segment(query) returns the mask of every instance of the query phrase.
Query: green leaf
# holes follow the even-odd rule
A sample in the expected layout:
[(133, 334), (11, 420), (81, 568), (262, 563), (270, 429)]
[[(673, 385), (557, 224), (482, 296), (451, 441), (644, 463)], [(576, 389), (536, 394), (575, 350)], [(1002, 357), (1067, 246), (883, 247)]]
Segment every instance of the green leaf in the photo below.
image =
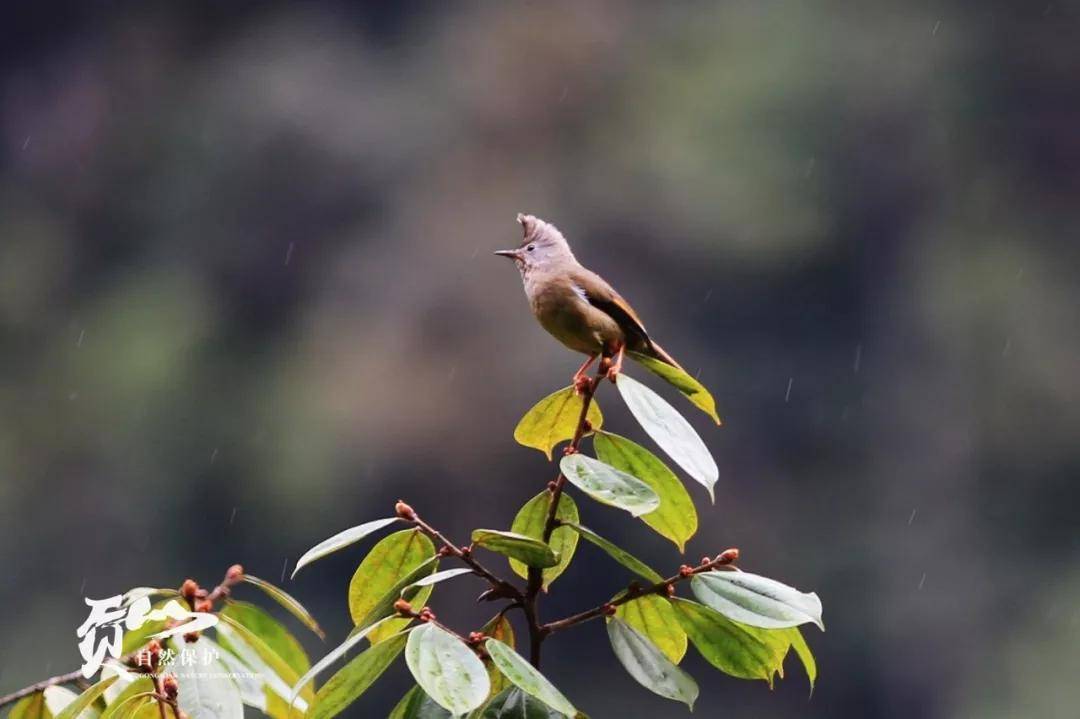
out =
[(519, 533), (485, 529), (475, 529), (471, 537), (473, 544), (522, 562), (529, 566), (540, 568), (552, 567), (558, 564), (560, 557), (546, 544), (540, 540)]
[(636, 478), (596, 459), (576, 453), (563, 457), (560, 463), (560, 468), (566, 479), (594, 499), (602, 503), (622, 509), (634, 516), (640, 516), (656, 510), (660, 503), (659, 497), (648, 485)]
[(650, 371), (663, 379), (676, 388), (696, 406), (701, 409), (713, 419), (717, 425), (722, 425), (721, 420), (717, 413), (714, 399), (705, 387), (681, 368), (672, 366), (657, 359), (634, 352), (627, 352), (629, 356)]
[(415, 686), (405, 694), (391, 712), (388, 719), (451, 719), (452, 715), (427, 695), (420, 686)]
[[(179, 708), (192, 718), (223, 719), (243, 719), (243, 703), (239, 688), (228, 674), (228, 670), (224, 664), (210, 653), (200, 654), (198, 665), (193, 667), (178, 667), (176, 672), (178, 683), (182, 688), (178, 695)], [(183, 646), (175, 638), (171, 641), (178, 656)]]
[[(432, 574), (438, 568), (439, 556), (432, 556), (423, 562), (393, 585), (371, 610), (357, 627), (368, 626), (395, 613), (394, 604), (403, 596), (409, 601), (421, 605), (425, 604), (433, 589), (433, 585), (422, 585), (417, 588), (413, 588), (421, 579)], [(401, 630), (412, 621), (404, 618), (391, 621), (371, 635), (370, 640), (374, 644), (393, 633), (393, 629)]]
[(315, 677), (342, 657), (352, 648), (379, 628), (396, 621), (392, 618), (385, 618), (352, 634), (340, 645), (332, 650), (313, 665), (311, 669), (298, 679), (290, 694), (289, 704), (291, 707), (302, 691)]
[(594, 435), (593, 442), (598, 459), (617, 469), (635, 477), (649, 486), (660, 499), (660, 505), (656, 510), (640, 517), (642, 521), (661, 535), (673, 541), (682, 553), (685, 548), (685, 542), (694, 535), (698, 527), (698, 517), (691, 497), (678, 477), (657, 457), (647, 449), (628, 439), (614, 434), (599, 432)]
[(610, 642), (616, 656), (630, 675), (644, 687), (661, 696), (686, 703), (691, 711), (700, 691), (694, 679), (669, 660), (660, 649), (642, 634), (616, 616), (606, 623)]
[[(417, 529), (406, 529), (391, 534), (379, 541), (360, 564), (351, 580), (348, 595), (349, 610), (354, 623), (358, 626), (372, 623), (372, 610), (390, 605), (399, 598), (401, 591), (404, 587), (436, 569), (435, 563), (431, 564), (418, 576), (412, 576), (414, 571), (435, 557), (435, 548), (430, 539)], [(398, 619), (388, 623), (372, 637), (372, 643), (398, 631), (409, 622), (405, 619)], [(418, 595), (418, 602), (425, 602), (431, 588), (423, 588)]]
[(552, 683), (515, 651), (505, 644), (495, 639), (488, 639), (485, 643), (485, 648), (495, 665), (508, 680), (523, 691), (539, 700), (556, 711), (572, 717), (579, 713), (569, 701)]
[(565, 715), (556, 711), (538, 699), (524, 692), (519, 688), (511, 686), (494, 697), (484, 709), (481, 715), (481, 719), (564, 719)]
[(771, 632), (733, 622), (709, 607), (688, 600), (673, 598), (671, 602), (684, 629), (697, 650), (713, 666), (730, 675), (746, 679), (763, 679), (771, 685), (774, 674), (781, 670), (790, 642), (782, 633)]
[(479, 631), (491, 638), (495, 638), (512, 648), (516, 647), (516, 639), (514, 630), (512, 625), (503, 613), (500, 613), (487, 622)]
[(392, 517), (372, 521), (347, 529), (325, 540), (306, 552), (298, 561), (290, 577), (295, 577), (301, 568), (315, 561), (338, 551), (393, 523), (400, 521), (398, 517)]
[[(61, 711), (55, 715), (55, 719), (74, 719), (82, 714), (86, 710), (91, 707), (96, 700), (104, 694), (105, 690), (117, 681), (118, 677), (113, 676), (96, 683), (84, 691)], [(92, 710), (94, 716), (100, 714), (96, 710)]]
[(719, 477), (719, 469), (704, 443), (686, 419), (661, 397), (652, 390), (624, 373), (620, 373), (617, 378), (616, 385), (630, 411), (648, 435), (681, 467), (693, 478), (705, 487), (714, 501), (714, 486)]
[(331, 677), (317, 693), (311, 707), (306, 715), (306, 719), (328, 719), (337, 715), (363, 694), (394, 661), (405, 647), (409, 632), (399, 632), (372, 646), (357, 656)]
[(655, 594), (648, 594), (620, 605), (616, 609), (616, 615), (648, 638), (673, 662), (677, 664), (682, 660), (687, 648), (688, 640), (675, 612), (668, 600)]
[(817, 674), (817, 667), (815, 659), (801, 632), (798, 628), (791, 628), (789, 631), (791, 646), (795, 651), (801, 662), (806, 672), (812, 693), (816, 682)]
[(406, 662), (411, 673), (421, 688), (440, 705), (455, 715), (467, 713), (481, 706), (489, 695), (490, 682), (483, 664), (474, 651), (457, 637), (435, 624), (427, 623), (416, 628), (410, 633), (405, 653)]
[(696, 575), (691, 579), (691, 589), (698, 600), (732, 620), (752, 626), (769, 629), (793, 627), (811, 621), (824, 631), (821, 602), (815, 593), (804, 593), (782, 583), (759, 575), (738, 571), (715, 571)]
[(267, 581), (245, 574), (242, 580), (257, 587), (289, 612), (322, 639), (325, 639), (325, 634), (314, 618), (302, 604), (286, 592)]
[[(511, 531), (536, 539), (542, 539), (553, 493), (545, 489), (527, 502), (517, 513), (511, 527)], [(555, 566), (544, 569), (542, 573), (544, 590), (567, 569), (574, 555), (578, 541), (578, 535), (568, 528), (555, 528), (550, 538), (549, 545), (559, 558), (559, 563)], [(572, 497), (564, 492), (560, 496), (556, 517), (561, 520), (575, 522), (579, 519), (578, 507)], [(510, 565), (515, 574), (523, 578), (528, 577), (528, 566), (511, 558)]]
[(121, 719), (135, 713), (141, 705), (149, 701), (149, 696), (155, 692), (154, 682), (149, 678), (144, 676), (130, 682), (114, 697), (110, 700), (106, 708), (101, 715), (101, 719)]
[[(520, 421), (514, 431), (514, 439), (522, 445), (540, 450), (551, 460), (552, 450), (558, 443), (572, 439), (576, 429), (582, 406), (583, 398), (575, 394), (573, 385), (552, 393), (533, 406)], [(602, 416), (598, 404), (593, 400), (588, 411), (587, 418), (593, 428), (598, 429), (602, 424)]]
[[(512, 625), (502, 612), (494, 617), (479, 630), (487, 636), (501, 641), (513, 649), (516, 645), (516, 639)], [(494, 665), (490, 658), (486, 657), (484, 661), (491, 685), (491, 696), (498, 694), (510, 685), (508, 681)]]
[(16, 703), (9, 714), (7, 719), (46, 719), (47, 715), (43, 693), (36, 692), (23, 698)]
[(219, 614), (229, 618), (244, 626), (257, 636), (300, 676), (310, 668), (310, 661), (305, 651), (297, 639), (275, 618), (258, 606), (245, 602), (229, 600)]
[[(265, 708), (261, 710), (272, 719), (292, 719), (292, 713), (286, 699), (282, 697), (276, 692), (272, 691), (269, 687), (264, 687), (263, 692), (263, 703)], [(306, 705), (302, 707), (298, 706), (296, 710), (306, 711)]]
[(131, 684), (139, 675), (131, 673), (119, 660), (108, 659), (104, 662), (99, 675), (99, 680), (116, 677), (117, 681), (107, 688), (102, 696), (102, 700), (105, 704), (109, 704)]
[[(294, 669), (258, 636), (245, 626), (229, 616), (222, 614), (216, 629), (222, 645), (238, 657), (260, 677), (266, 685), (283, 697), (289, 696), (291, 689), (298, 681), (300, 674)], [(300, 694), (308, 702), (314, 695), (310, 690)]]
[(663, 582), (663, 577), (643, 562), (624, 550), (582, 525), (574, 523), (568, 523), (564, 525), (571, 528), (588, 541), (601, 549), (623, 566), (652, 584)]

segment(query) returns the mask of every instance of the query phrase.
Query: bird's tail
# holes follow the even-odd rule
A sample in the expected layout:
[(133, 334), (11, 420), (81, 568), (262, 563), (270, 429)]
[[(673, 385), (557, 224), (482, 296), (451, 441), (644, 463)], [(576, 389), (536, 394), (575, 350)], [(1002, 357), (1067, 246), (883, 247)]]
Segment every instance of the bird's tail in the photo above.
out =
[(648, 345), (648, 350), (647, 354), (657, 359), (678, 369), (683, 370), (680, 364), (657, 343), (650, 339)]

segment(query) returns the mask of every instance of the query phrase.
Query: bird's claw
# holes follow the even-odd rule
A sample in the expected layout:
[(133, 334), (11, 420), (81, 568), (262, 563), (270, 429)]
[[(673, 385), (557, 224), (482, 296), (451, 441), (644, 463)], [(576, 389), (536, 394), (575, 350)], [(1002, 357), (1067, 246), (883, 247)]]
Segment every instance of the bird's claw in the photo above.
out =
[(621, 368), (614, 365), (608, 369), (606, 373), (606, 377), (610, 382), (615, 383), (620, 372)]

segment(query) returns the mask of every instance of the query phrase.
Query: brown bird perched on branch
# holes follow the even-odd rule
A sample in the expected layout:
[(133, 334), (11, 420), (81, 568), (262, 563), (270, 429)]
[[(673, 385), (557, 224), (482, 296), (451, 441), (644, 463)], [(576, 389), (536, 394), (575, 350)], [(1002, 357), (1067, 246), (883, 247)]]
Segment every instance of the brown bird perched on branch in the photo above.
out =
[(588, 359), (574, 375), (574, 385), (580, 389), (590, 366), (600, 356), (608, 366), (607, 377), (613, 382), (621, 369), (626, 351), (648, 356), (680, 369), (679, 364), (650, 337), (636, 311), (602, 277), (582, 266), (576, 259), (563, 235), (556, 227), (532, 215), (518, 214), (517, 220), (523, 228), (524, 238), (518, 249), (498, 250), (495, 254), (513, 259), (521, 274), (526, 295), (533, 313), (541, 325), (568, 348), (588, 355)]

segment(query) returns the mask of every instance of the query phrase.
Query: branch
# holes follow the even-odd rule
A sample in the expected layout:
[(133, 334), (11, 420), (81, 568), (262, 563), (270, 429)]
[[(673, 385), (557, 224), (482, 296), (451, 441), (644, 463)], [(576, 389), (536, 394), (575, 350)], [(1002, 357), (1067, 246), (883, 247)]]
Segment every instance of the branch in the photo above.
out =
[(494, 574), (475, 558), (470, 547), (458, 547), (440, 532), (426, 522), (408, 505), (399, 500), (396, 509), (398, 515), (418, 528), (432, 539), (442, 544), (443, 548), (441, 552), (458, 558), (471, 568), (474, 572), (488, 581), (491, 585), (491, 594), (485, 593), (481, 598), (508, 598), (520, 603), (526, 597), (516, 586)]
[[(537, 600), (543, 584), (541, 568), (529, 568), (528, 573), (528, 583), (526, 593), (522, 607), (529, 625), (530, 643), (530, 663), (539, 668), (542, 642), (547, 635), (539, 621)], [(596, 377), (583, 383), (582, 391), (583, 403), (573, 437), (564, 453), (572, 454), (577, 452), (582, 438), (590, 427), (587, 418), (589, 408), (602, 379), (606, 376), (610, 363), (610, 358), (604, 358), (600, 363)], [(558, 526), (557, 512), (566, 479), (561, 472), (550, 486), (551, 498), (542, 538), (545, 543), (549, 543), (554, 529)]]
[(723, 568), (734, 569), (731, 565), (739, 558), (739, 549), (732, 548), (724, 551), (714, 559), (704, 561), (696, 567), (682, 566), (678, 573), (646, 588), (641, 588), (637, 583), (631, 584), (623, 595), (611, 601), (577, 614), (545, 624), (540, 628), (545, 635), (571, 627), (601, 616), (613, 614), (616, 607), (652, 594), (671, 596), (677, 583), (684, 581), (698, 574)]
[(43, 690), (51, 686), (72, 683), (83, 677), (81, 670), (76, 670), (68, 673), (59, 675), (43, 680), (0, 698), (0, 707), (9, 704)]

